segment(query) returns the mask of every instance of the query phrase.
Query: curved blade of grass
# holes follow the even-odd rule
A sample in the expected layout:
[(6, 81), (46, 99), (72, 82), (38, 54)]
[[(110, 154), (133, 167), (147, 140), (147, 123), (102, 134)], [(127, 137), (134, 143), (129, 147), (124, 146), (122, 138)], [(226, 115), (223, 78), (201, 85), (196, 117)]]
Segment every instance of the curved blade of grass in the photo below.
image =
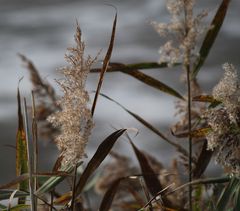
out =
[(34, 211), (36, 210), (36, 199), (34, 195), (34, 183), (32, 171), (32, 162), (33, 154), (30, 149), (31, 149), (30, 144), (30, 132), (29, 127), (27, 107), (26, 98), (24, 98), (24, 126), (26, 137), (27, 156), (28, 164), (29, 179), (28, 184), (30, 196), (31, 210)]
[[(9, 199), (9, 198), (14, 191), (15, 190), (0, 190), (0, 200), (4, 200)], [(13, 196), (17, 198), (18, 197), (25, 197), (29, 195), (29, 193), (21, 191), (19, 191)]]
[(203, 174), (207, 167), (211, 159), (213, 152), (212, 150), (208, 150), (207, 147), (207, 141), (205, 138), (202, 148), (200, 155), (199, 155), (195, 166), (196, 166), (193, 171), (193, 178), (197, 178), (201, 177), (202, 173)]
[[(45, 182), (41, 186), (36, 192), (36, 195), (41, 196), (45, 193), (46, 193), (52, 190), (53, 189), (67, 177), (64, 175), (62, 176), (55, 176), (50, 178)], [(70, 173), (73, 171), (73, 167), (69, 166), (67, 166), (63, 171), (69, 174)]]
[(238, 190), (235, 194), (235, 203), (234, 210), (232, 211), (238, 211), (238, 210), (240, 207), (240, 188), (238, 188)]
[(10, 211), (12, 206), (12, 204), (14, 197), (18, 190), (17, 189), (13, 191), (9, 198), (7, 211)]
[(226, 208), (229, 202), (231, 201), (234, 194), (238, 189), (239, 192), (240, 188), (240, 180), (236, 178), (231, 178), (231, 179), (229, 183), (223, 191), (217, 203), (217, 211), (227, 210), (226, 209)]
[[(113, 62), (115, 63), (109, 63), (109, 68), (108, 66), (107, 72), (127, 72), (138, 69), (138, 70), (143, 69), (151, 69), (160, 68), (164, 68), (168, 67), (168, 64), (164, 62), (159, 64), (160, 63), (152, 62), (147, 62), (137, 63), (129, 64), (117, 63)], [(99, 68), (94, 68), (89, 71), (92, 73), (96, 73), (101, 72), (101, 69)], [(176, 63), (172, 65), (175, 66), (181, 65), (179, 64), (181, 63)]]
[(99, 146), (92, 158), (87, 165), (80, 178), (76, 186), (76, 196), (78, 196), (82, 191), (87, 181), (92, 174), (99, 166), (105, 158), (109, 153), (115, 143), (118, 139), (126, 130), (127, 129), (121, 129), (116, 131), (107, 137)]
[(148, 85), (165, 93), (183, 100), (185, 100), (183, 96), (178, 92), (169, 86), (158, 80), (150, 76), (143, 73), (138, 70), (131, 70), (133, 71), (123, 72), (123, 73), (127, 74), (135, 78)]
[(113, 48), (115, 37), (116, 28), (117, 18), (117, 14), (116, 12), (112, 28), (112, 32), (110, 41), (108, 49), (103, 62), (103, 67), (102, 67), (99, 79), (97, 88), (94, 99), (91, 111), (93, 117), (98, 97), (103, 81), (104, 75), (107, 70), (110, 60)]
[[(149, 163), (145, 155), (135, 146), (131, 140), (130, 139), (131, 146), (132, 146), (139, 163), (143, 176), (145, 182), (148, 190), (153, 196), (157, 195), (163, 188), (157, 176), (152, 168)], [(162, 200), (164, 205), (167, 207), (172, 207), (171, 203), (168, 199), (164, 198)]]
[(207, 33), (200, 49), (199, 55), (200, 55), (196, 62), (195, 63), (192, 74), (192, 78), (195, 78), (197, 75), (200, 69), (204, 63), (216, 38), (220, 30), (224, 20), (228, 7), (230, 0), (223, 0), (215, 15), (215, 16), (211, 24), (214, 28), (213, 29), (209, 29), (208, 33)]
[(104, 196), (101, 203), (99, 210), (100, 211), (109, 211), (115, 195), (116, 194), (120, 183), (124, 178), (120, 178), (116, 180), (111, 184), (111, 185), (104, 195)]
[(170, 144), (175, 147), (178, 151), (182, 153), (186, 156), (188, 156), (188, 152), (180, 145), (174, 142), (169, 139), (157, 129), (152, 125), (137, 114), (129, 110), (125, 107), (119, 103), (108, 96), (104, 94), (100, 93), (100, 95), (111, 101), (115, 103), (132, 116), (146, 127), (157, 135)]
[[(158, 63), (147, 63), (131, 64), (127, 65), (119, 63), (110, 63), (111, 67), (108, 69), (108, 73), (109, 72), (119, 71), (131, 76), (150, 86), (159, 90), (172, 96), (185, 100), (183, 96), (175, 90), (167, 85), (156, 79), (139, 71), (139, 70), (138, 69), (144, 69), (148, 67), (148, 68), (152, 67)], [(158, 67), (166, 67), (166, 63), (161, 63), (163, 64), (158, 64)], [(100, 69), (92, 69), (91, 72), (99, 72)], [(140, 67), (141, 68), (136, 69), (138, 68), (136, 67)]]
[[(22, 112), (21, 103), (21, 98), (19, 88), (18, 86), (17, 93), (18, 113), (18, 127), (16, 139), (16, 176), (18, 176), (28, 173), (28, 163), (27, 150), (26, 135), (24, 129), (24, 124)], [(18, 188), (19, 190), (24, 191), (28, 191), (28, 182), (27, 180), (23, 180), (19, 183)], [(21, 198), (18, 203), (23, 204), (25, 203), (25, 198)]]

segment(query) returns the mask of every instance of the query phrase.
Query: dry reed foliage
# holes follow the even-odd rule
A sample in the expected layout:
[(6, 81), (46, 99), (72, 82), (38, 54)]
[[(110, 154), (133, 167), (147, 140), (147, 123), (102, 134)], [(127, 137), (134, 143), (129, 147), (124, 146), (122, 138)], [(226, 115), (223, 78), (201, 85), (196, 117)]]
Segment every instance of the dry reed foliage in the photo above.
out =
[[(142, 177), (140, 176), (135, 177), (135, 175), (139, 175), (139, 169), (135, 166), (131, 164), (130, 159), (122, 155), (118, 154), (114, 152), (110, 152), (113, 160), (104, 167), (103, 172), (104, 173), (100, 176), (95, 185), (95, 189), (97, 193), (103, 195), (111, 186), (114, 182), (121, 178), (128, 178), (121, 181), (121, 183), (118, 188), (117, 194), (115, 195), (113, 204), (114, 210), (123, 210), (123, 208), (130, 210), (135, 210), (130, 207), (142, 206), (146, 204), (146, 196), (144, 196), (144, 185), (145, 184), (141, 183)], [(183, 184), (180, 178), (180, 174), (176, 160), (172, 160), (172, 166), (169, 168), (165, 168), (156, 158), (145, 152), (144, 153), (150, 165), (156, 174), (160, 176), (157, 177), (164, 188), (168, 187), (165, 191), (172, 191), (176, 188)], [(181, 193), (175, 192), (167, 197), (174, 206), (180, 207), (187, 202), (187, 198), (184, 192), (188, 190), (185, 188)], [(153, 203), (153, 205), (159, 207), (159, 203)], [(131, 179), (131, 174), (134, 179)]]
[(21, 54), (19, 54), (19, 56), (23, 62), (25, 67), (29, 71), (30, 75), (30, 79), (33, 86), (33, 93), (37, 100), (35, 106), (35, 111), (36, 119), (38, 123), (39, 134), (40, 136), (49, 140), (53, 140), (58, 131), (54, 128), (52, 126), (48, 121), (46, 121), (47, 117), (53, 113), (61, 109), (60, 105), (56, 103), (58, 98), (56, 95), (54, 88), (45, 80), (41, 77), (38, 70), (35, 66), (32, 61), (25, 56)]
[(233, 65), (227, 63), (222, 66), (225, 72), (223, 77), (218, 84), (214, 87), (213, 91), (213, 95), (215, 99), (222, 102), (220, 106), (209, 110), (205, 113), (205, 117), (207, 120), (208, 124), (211, 128), (211, 131), (207, 135), (208, 144), (208, 148), (216, 151), (216, 161), (225, 167), (226, 167), (229, 173), (240, 175), (240, 132), (239, 128), (240, 122), (240, 110), (239, 103), (240, 99), (239, 90), (240, 82), (238, 76), (237, 71)]
[(85, 147), (88, 141), (93, 126), (93, 122), (91, 112), (89, 108), (88, 109), (89, 97), (88, 93), (85, 89), (86, 82), (88, 74), (93, 64), (96, 60), (96, 58), (91, 58), (89, 55), (86, 59), (84, 53), (85, 45), (82, 39), (81, 31), (79, 25), (77, 24), (76, 32), (75, 37), (76, 46), (68, 49), (69, 54), (66, 55), (65, 58), (69, 65), (61, 69), (61, 73), (63, 74), (63, 79), (57, 81), (62, 90), (64, 94), (58, 102), (58, 104), (62, 110), (55, 113), (48, 117), (48, 121), (53, 124), (53, 126), (59, 129), (60, 133), (55, 139), (57, 146), (59, 149), (63, 158), (62, 162), (62, 166), (69, 164), (74, 165), (82, 159), (85, 153)]

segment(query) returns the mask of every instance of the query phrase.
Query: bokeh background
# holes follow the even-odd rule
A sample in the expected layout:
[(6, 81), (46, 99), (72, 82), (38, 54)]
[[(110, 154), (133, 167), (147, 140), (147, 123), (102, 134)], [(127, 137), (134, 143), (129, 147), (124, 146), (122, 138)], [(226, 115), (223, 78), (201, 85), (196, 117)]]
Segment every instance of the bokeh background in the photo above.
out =
[[(67, 47), (72, 46), (76, 20), (80, 23), (88, 54), (95, 56), (102, 48), (102, 53), (99, 57), (99, 65), (108, 46), (115, 9), (105, 4), (112, 4), (118, 8), (118, 19), (115, 45), (111, 61), (116, 62), (131, 63), (147, 61), (158, 61), (158, 50), (164, 39), (160, 38), (149, 24), (152, 20), (164, 22), (170, 20), (165, 7), (165, 1), (153, 0), (111, 0), (107, 1), (87, 0), (53, 0), (49, 1), (43, 0), (20, 0), (0, 0), (0, 74), (1, 78), (0, 87), (0, 163), (1, 167), (0, 178), (0, 184), (14, 178), (15, 172), (15, 150), (11, 146), (15, 145), (17, 125), (17, 106), (16, 95), (18, 80), (23, 76), (24, 78), (20, 85), (21, 95), (30, 98), (31, 86), (27, 70), (23, 67), (17, 53), (22, 53), (33, 61), (43, 78), (56, 87), (54, 79), (59, 77), (56, 69), (66, 64), (63, 59)], [(110, 73), (105, 76), (102, 92), (113, 98), (132, 111), (139, 114), (163, 132), (169, 133), (169, 127), (176, 121), (174, 103), (176, 99), (147, 86), (140, 82), (121, 73)], [(103, 98), (99, 98), (95, 118), (95, 127), (88, 148), (89, 157), (93, 153), (100, 142), (116, 128), (131, 127), (139, 129), (139, 135), (133, 139), (139, 147), (158, 157), (165, 165), (169, 165), (172, 158), (177, 156), (172, 148), (136, 121), (119, 107)], [(232, 0), (223, 26), (206, 63), (199, 75), (199, 81), (205, 92), (209, 93), (223, 73), (221, 65), (226, 62), (233, 63), (238, 69), (240, 65), (240, 21), (240, 1)], [(178, 67), (171, 69), (165, 69), (145, 70), (144, 72), (157, 78), (184, 93), (185, 87), (178, 81), (181, 71)], [(41, 142), (40, 161), (42, 171), (50, 169), (57, 154), (56, 148), (52, 143)], [(198, 11), (206, 8), (209, 12), (209, 17), (204, 20), (208, 24), (221, 1), (211, 1), (199, 0), (196, 7)], [(115, 150), (127, 155), (132, 155), (131, 146), (124, 139), (116, 145)], [(88, 91), (96, 89), (98, 74), (90, 74), (88, 82)], [(218, 174), (217, 166), (212, 164), (209, 170), (209, 174)]]

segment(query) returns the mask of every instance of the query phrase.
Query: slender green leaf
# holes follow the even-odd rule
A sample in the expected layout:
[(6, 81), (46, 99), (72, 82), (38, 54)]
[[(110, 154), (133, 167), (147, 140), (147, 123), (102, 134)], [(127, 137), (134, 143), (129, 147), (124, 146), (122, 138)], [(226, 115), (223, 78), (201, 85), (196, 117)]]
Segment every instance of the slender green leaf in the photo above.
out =
[(231, 201), (234, 194), (236, 190), (239, 190), (240, 186), (240, 180), (238, 178), (233, 177), (230, 181), (226, 187), (223, 191), (217, 203), (217, 211), (221, 211), (226, 210), (226, 208), (229, 202)]
[[(53, 189), (67, 177), (67, 175), (64, 175), (60, 176), (54, 176), (50, 178), (45, 182), (41, 186), (36, 192), (36, 195), (41, 196), (45, 193), (46, 193), (52, 190)], [(73, 167), (72, 166), (68, 166), (66, 167), (61, 171), (67, 172), (65, 173), (69, 174), (73, 171)]]
[(26, 137), (27, 156), (28, 162), (29, 181), (28, 185), (29, 187), (30, 200), (31, 206), (31, 210), (34, 211), (36, 210), (36, 199), (34, 195), (34, 179), (32, 172), (32, 162), (33, 154), (31, 150), (30, 143), (30, 136), (29, 123), (27, 107), (26, 98), (24, 98), (24, 126)]
[(216, 13), (214, 18), (211, 24), (212, 27), (213, 25), (213, 28), (209, 29), (208, 33), (207, 33), (200, 49), (199, 55), (200, 55), (196, 62), (195, 63), (192, 75), (193, 78), (196, 77), (200, 69), (204, 63), (216, 38), (220, 30), (224, 20), (228, 7), (230, 0), (222, 0), (222, 2)]
[(238, 189), (235, 194), (235, 203), (233, 211), (238, 211), (240, 207), (240, 185), (238, 185)]
[[(4, 200), (9, 199), (9, 198), (11, 195), (15, 190), (9, 190), (3, 189), (1, 190), (0, 191), (0, 200)], [(18, 191), (14, 196), (15, 198), (20, 197), (25, 197), (29, 195), (29, 193), (21, 191)]]
[(90, 161), (89, 162), (87, 166), (83, 172), (76, 186), (76, 196), (78, 196), (82, 191), (87, 181), (92, 174), (99, 166), (105, 158), (109, 153), (113, 146), (117, 140), (126, 130), (127, 129), (121, 129), (116, 131), (106, 138), (99, 146), (97, 150)]
[(114, 44), (116, 28), (117, 20), (117, 14), (116, 12), (112, 28), (112, 32), (110, 41), (108, 49), (103, 62), (103, 67), (102, 67), (99, 79), (97, 88), (94, 99), (91, 111), (93, 117), (93, 115), (95, 110), (98, 97), (103, 81), (103, 80), (105, 73), (107, 70), (110, 60)]
[[(19, 88), (17, 90), (18, 114), (18, 126), (16, 142), (16, 176), (18, 176), (28, 173), (28, 165), (27, 150), (26, 135), (24, 129), (24, 125), (22, 112), (21, 105), (21, 98)], [(28, 191), (28, 181), (26, 180), (22, 180), (19, 184), (18, 189), (24, 191)], [(24, 203), (25, 201), (24, 197), (19, 203)]]

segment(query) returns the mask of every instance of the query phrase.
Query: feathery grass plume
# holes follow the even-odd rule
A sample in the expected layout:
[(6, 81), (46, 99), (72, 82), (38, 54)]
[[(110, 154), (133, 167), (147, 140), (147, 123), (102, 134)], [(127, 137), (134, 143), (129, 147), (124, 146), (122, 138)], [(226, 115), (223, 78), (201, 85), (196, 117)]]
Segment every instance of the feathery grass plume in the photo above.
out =
[(167, 41), (159, 50), (160, 56), (160, 63), (164, 62), (168, 62), (170, 66), (180, 61), (186, 64), (190, 64), (189, 56), (196, 56), (193, 51), (195, 49), (196, 43), (200, 35), (206, 30), (201, 25), (201, 21), (207, 14), (206, 10), (196, 15), (193, 14), (193, 8), (196, 0), (167, 0), (167, 9), (172, 17), (170, 23), (159, 23), (154, 21), (150, 23), (160, 35), (162, 37), (167, 37), (172, 36), (172, 39)]
[(93, 122), (91, 112), (89, 108), (88, 109), (89, 97), (88, 93), (85, 89), (85, 86), (88, 74), (93, 64), (96, 60), (96, 58), (91, 58), (89, 55), (86, 59), (84, 53), (85, 49), (85, 45), (82, 39), (81, 31), (79, 25), (77, 24), (75, 37), (76, 47), (68, 48), (69, 54), (66, 54), (65, 58), (69, 65), (61, 69), (61, 74), (62, 72), (64, 78), (60, 80), (57, 80), (57, 82), (62, 89), (64, 94), (58, 102), (62, 109), (61, 111), (57, 112), (52, 115), (48, 117), (48, 121), (52, 123), (54, 127), (59, 127), (60, 133), (55, 140), (63, 158), (62, 162), (62, 166), (69, 164), (74, 165), (84, 156), (85, 152), (85, 147), (87, 143), (93, 126)]
[(206, 112), (204, 116), (206, 117), (208, 124), (211, 128), (211, 131), (207, 134), (208, 146), (209, 150), (215, 150), (216, 154), (216, 161), (222, 165), (227, 169), (229, 173), (240, 175), (240, 129), (239, 131), (240, 108), (239, 103), (240, 99), (239, 86), (240, 82), (238, 77), (237, 72), (233, 65), (227, 63), (222, 66), (225, 72), (223, 77), (218, 84), (214, 87), (213, 92), (214, 98), (222, 102), (221, 106), (216, 108), (210, 109)]

